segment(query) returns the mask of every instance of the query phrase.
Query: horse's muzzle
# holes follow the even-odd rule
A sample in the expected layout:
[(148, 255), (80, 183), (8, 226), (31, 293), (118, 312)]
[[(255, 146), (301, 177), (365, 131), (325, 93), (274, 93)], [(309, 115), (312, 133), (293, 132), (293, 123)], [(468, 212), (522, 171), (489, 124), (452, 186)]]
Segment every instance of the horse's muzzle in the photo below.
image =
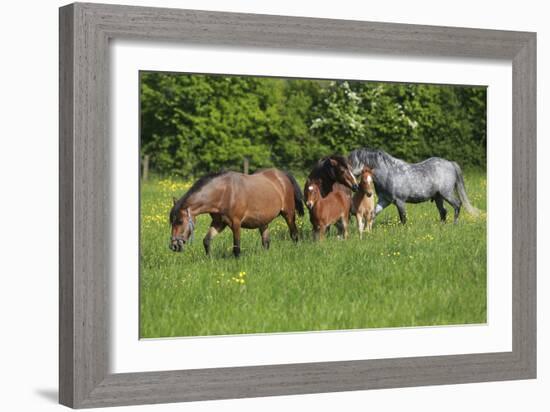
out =
[(172, 241), (169, 246), (170, 249), (174, 252), (183, 252), (184, 242), (182, 239), (178, 239), (176, 240), (172, 240)]

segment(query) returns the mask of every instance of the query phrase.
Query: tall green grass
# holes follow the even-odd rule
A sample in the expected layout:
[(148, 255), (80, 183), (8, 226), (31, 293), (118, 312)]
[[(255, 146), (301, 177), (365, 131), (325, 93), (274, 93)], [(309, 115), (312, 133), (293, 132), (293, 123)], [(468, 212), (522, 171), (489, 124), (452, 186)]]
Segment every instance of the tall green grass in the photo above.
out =
[[(168, 217), (172, 196), (180, 197), (188, 187), (189, 183), (155, 179), (141, 184), (140, 273), (140, 334), (143, 338), (366, 328), (486, 323), (486, 224), (485, 213), (474, 219), (463, 211), (458, 224), (441, 224), (435, 204), (430, 202), (407, 206), (409, 220), (406, 226), (399, 225), (395, 206), (390, 206), (378, 216), (373, 231), (362, 240), (358, 237), (355, 219), (351, 225), (351, 235), (348, 241), (339, 240), (334, 233), (323, 242), (312, 242), (308, 215), (298, 220), (302, 240), (297, 244), (291, 242), (284, 219), (278, 218), (270, 224), (271, 248), (263, 251), (258, 230), (242, 230), (241, 258), (233, 259), (231, 230), (227, 229), (212, 241), (212, 258), (205, 257), (202, 241), (210, 221), (209, 215), (198, 216), (194, 241), (186, 247), (183, 253), (173, 253), (168, 247), (170, 232)], [(486, 176), (479, 172), (469, 172), (465, 177), (468, 194), (474, 206), (486, 211)], [(451, 207), (447, 205), (449, 217), (452, 223)]]

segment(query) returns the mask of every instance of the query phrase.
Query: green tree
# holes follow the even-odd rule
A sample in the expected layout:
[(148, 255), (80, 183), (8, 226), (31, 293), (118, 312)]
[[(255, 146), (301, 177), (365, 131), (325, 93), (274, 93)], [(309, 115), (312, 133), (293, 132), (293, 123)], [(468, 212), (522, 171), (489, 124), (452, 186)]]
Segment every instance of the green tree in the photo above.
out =
[(249, 158), (252, 170), (273, 165), (294, 170), (307, 171), (317, 159), (331, 153), (346, 154), (356, 148), (366, 146), (381, 148), (408, 161), (418, 161), (431, 156), (439, 156), (458, 161), (464, 166), (486, 167), (486, 88), (473, 87), (366, 82), (267, 78), (247, 76), (204, 75), (146, 72), (141, 74), (141, 153), (150, 155), (150, 168), (157, 173), (189, 177), (224, 168), (239, 170), (245, 157)]

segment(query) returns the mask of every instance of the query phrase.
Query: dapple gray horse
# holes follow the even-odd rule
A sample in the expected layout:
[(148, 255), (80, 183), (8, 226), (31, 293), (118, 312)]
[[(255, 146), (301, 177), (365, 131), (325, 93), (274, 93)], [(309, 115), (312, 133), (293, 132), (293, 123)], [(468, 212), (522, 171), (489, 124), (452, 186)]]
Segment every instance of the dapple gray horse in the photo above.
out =
[(470, 204), (465, 189), (462, 171), (457, 163), (437, 157), (433, 157), (418, 163), (411, 164), (394, 157), (383, 151), (365, 148), (352, 151), (348, 157), (354, 174), (360, 174), (365, 165), (373, 170), (375, 187), (378, 197), (378, 202), (375, 212), (377, 214), (390, 204), (395, 204), (398, 210), (401, 223), (406, 224), (406, 216), (405, 203), (418, 203), (430, 200), (434, 200), (440, 214), (441, 221), (445, 222), (447, 213), (442, 200), (446, 201), (454, 208), (454, 220), (456, 224), (462, 204), (470, 214), (476, 215), (480, 212)]

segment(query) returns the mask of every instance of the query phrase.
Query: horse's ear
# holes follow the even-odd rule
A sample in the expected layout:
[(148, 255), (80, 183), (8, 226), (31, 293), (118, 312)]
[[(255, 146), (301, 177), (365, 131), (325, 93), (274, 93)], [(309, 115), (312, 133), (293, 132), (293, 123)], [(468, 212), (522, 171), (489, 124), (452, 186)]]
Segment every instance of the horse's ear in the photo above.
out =
[(335, 159), (331, 158), (327, 159), (329, 160), (331, 165), (333, 166), (337, 166), (338, 165), (338, 161)]
[(174, 196), (173, 198), (173, 205), (175, 206), (177, 202), (177, 200)]

